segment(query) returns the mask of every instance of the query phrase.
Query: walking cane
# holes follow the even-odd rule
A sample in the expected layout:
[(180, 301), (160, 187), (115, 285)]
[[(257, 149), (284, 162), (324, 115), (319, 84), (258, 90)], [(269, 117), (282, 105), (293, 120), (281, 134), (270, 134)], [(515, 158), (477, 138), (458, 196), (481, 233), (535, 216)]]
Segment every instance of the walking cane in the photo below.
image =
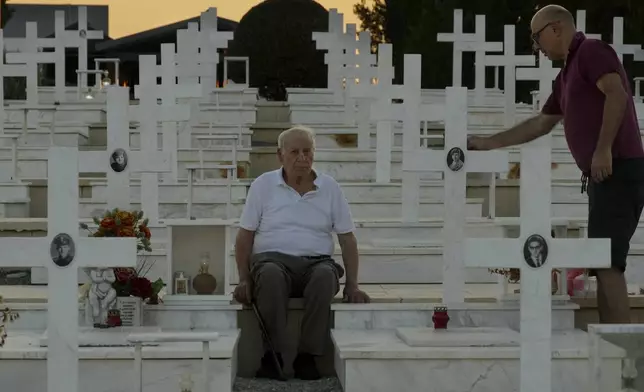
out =
[(279, 380), (286, 381), (286, 377), (284, 375), (282, 367), (269, 334), (263, 319), (255, 303), (256, 302), (252, 302), (252, 307), (257, 320), (264, 339), (267, 345), (273, 360), (278, 373)]

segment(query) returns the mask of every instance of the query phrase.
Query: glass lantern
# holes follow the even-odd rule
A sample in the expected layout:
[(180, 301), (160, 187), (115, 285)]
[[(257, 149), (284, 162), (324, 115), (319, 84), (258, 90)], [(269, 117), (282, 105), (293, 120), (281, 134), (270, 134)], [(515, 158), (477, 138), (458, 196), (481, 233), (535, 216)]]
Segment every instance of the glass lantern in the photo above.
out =
[(180, 392), (192, 392), (193, 387), (194, 383), (190, 374), (185, 374), (181, 376), (180, 387)]

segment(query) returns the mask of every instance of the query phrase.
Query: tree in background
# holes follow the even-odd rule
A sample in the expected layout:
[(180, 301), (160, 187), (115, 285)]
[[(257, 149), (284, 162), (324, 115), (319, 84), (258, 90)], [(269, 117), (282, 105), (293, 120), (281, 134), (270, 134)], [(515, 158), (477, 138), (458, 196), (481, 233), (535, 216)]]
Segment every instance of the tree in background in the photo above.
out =
[[(471, 0), (408, 0), (376, 1), (372, 6), (362, 1), (354, 7), (356, 15), (360, 18), (363, 28), (376, 25), (382, 33), (382, 38), (378, 38), (380, 33), (375, 35), (375, 43), (390, 42), (394, 45), (394, 61), (397, 83), (402, 81), (403, 59), (404, 53), (414, 53), (423, 55), (423, 65), (422, 82), (423, 88), (443, 88), (452, 84), (452, 44), (447, 42), (437, 42), (436, 37), (439, 32), (447, 33), (453, 31), (453, 9), (464, 9), (464, 32), (473, 32), (475, 27), (475, 14), (486, 15), (486, 35), (487, 41), (503, 42), (504, 25), (512, 24), (516, 25), (516, 53), (524, 54), (531, 53), (530, 27), (529, 23), (538, 5), (536, 0), (490, 0), (483, 2)], [(626, 43), (644, 43), (644, 27), (641, 23), (644, 18), (644, 1), (620, 0), (609, 2), (601, 2), (586, 0), (565, 0), (557, 2), (574, 13), (579, 9), (585, 9), (587, 13), (586, 25), (590, 33), (601, 33), (604, 40), (612, 41), (613, 16), (624, 16), (625, 20), (624, 38)], [(463, 84), (470, 88), (474, 88), (474, 53), (464, 53), (463, 58)], [(537, 82), (518, 82), (517, 87), (517, 99), (527, 103), (530, 98), (529, 92), (537, 87)], [(626, 56), (624, 64), (630, 76), (644, 76), (644, 63), (634, 63), (631, 56)], [(494, 69), (490, 68), (486, 79), (488, 87), (492, 87)]]
[(360, 3), (354, 5), (353, 10), (360, 20), (361, 22), (361, 29), (370, 31), (372, 39), (372, 44), (377, 46), (378, 44), (383, 43), (390, 42), (387, 32), (387, 24), (388, 20), (387, 15), (387, 5), (385, 0), (374, 0), (368, 3), (367, 0), (360, 0)]
[(10, 10), (7, 4), (7, 0), (0, 0), (0, 28), (3, 28), (11, 17), (13, 12), (14, 11)]

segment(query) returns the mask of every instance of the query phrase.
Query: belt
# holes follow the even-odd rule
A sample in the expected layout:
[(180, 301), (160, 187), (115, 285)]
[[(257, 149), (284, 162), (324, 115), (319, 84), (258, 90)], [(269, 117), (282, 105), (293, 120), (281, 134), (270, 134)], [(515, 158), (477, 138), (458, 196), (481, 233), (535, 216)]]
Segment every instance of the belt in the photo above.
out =
[(329, 255), (318, 255), (314, 256), (300, 256), (303, 258), (309, 260), (322, 260), (331, 259), (331, 256)]

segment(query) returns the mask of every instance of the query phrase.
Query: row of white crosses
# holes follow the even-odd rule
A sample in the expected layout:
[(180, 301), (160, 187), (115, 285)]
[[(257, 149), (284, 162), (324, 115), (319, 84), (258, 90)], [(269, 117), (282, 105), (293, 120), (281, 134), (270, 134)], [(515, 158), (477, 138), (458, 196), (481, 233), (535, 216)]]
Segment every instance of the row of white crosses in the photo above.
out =
[[(174, 44), (161, 44), (161, 65), (156, 65), (156, 56), (140, 56), (139, 68), (140, 76), (140, 85), (135, 86), (135, 97), (140, 99), (139, 110), (136, 119), (142, 124), (150, 128), (146, 136), (150, 138), (146, 145), (141, 146), (155, 152), (158, 148), (157, 135), (157, 122), (161, 123), (162, 129), (163, 151), (171, 156), (171, 170), (163, 176), (165, 182), (176, 183), (178, 179), (178, 123), (190, 121), (192, 108), (190, 104), (178, 104), (177, 99), (193, 99), (197, 100), (201, 98), (205, 89), (203, 85), (193, 80), (187, 83), (177, 83), (177, 57)], [(157, 78), (161, 78), (161, 84), (157, 85)], [(157, 105), (157, 99), (161, 99), (161, 106)], [(143, 143), (143, 132), (141, 140)]]
[[(107, 88), (107, 150), (96, 152), (80, 152), (81, 166), (84, 172), (101, 173), (107, 173), (107, 209), (118, 208), (124, 210), (130, 209), (130, 173), (154, 173), (151, 181), (147, 178), (141, 182), (141, 191), (143, 210), (153, 222), (158, 216), (158, 182), (155, 177), (160, 173), (171, 172), (171, 154), (158, 151), (154, 147), (157, 143), (157, 129), (154, 109), (149, 114), (141, 111), (149, 106), (135, 108), (129, 106), (129, 91), (128, 87), (111, 86)], [(141, 143), (143, 147), (141, 151), (130, 151), (130, 110), (138, 110), (137, 118), (148, 116), (154, 118), (154, 126), (144, 120), (141, 130)], [(125, 165), (120, 172), (110, 167), (113, 154), (120, 149), (125, 158)], [(150, 145), (154, 139), (154, 146)]]
[[(87, 6), (79, 6), (78, 11), (78, 30), (66, 30), (65, 11), (55, 11), (55, 38), (38, 38), (38, 26), (36, 22), (26, 22), (26, 34), (24, 38), (5, 38), (5, 48), (7, 52), (7, 64), (26, 64), (26, 75), (2, 75), (6, 76), (27, 76), (27, 102), (29, 106), (37, 106), (38, 92), (38, 80), (37, 76), (39, 64), (55, 64), (55, 99), (59, 102), (65, 102), (65, 79), (66, 63), (65, 48), (78, 48), (78, 69), (81, 73), (80, 82), (82, 87), (87, 87), (88, 40), (99, 40), (104, 38), (103, 31), (88, 30)], [(43, 52), (39, 50), (53, 48), (55, 52)]]
[[(48, 152), (48, 236), (43, 238), (0, 238), (0, 246), (3, 250), (3, 256), (0, 260), (0, 267), (45, 267), (48, 272), (48, 314), (47, 391), (52, 392), (64, 391), (71, 392), (78, 392), (79, 374), (78, 342), (79, 328), (77, 288), (78, 268), (136, 267), (137, 249), (135, 238), (93, 238), (81, 237), (79, 233), (79, 190), (78, 173), (81, 160), (77, 148), (63, 147), (51, 147)], [(59, 245), (55, 243), (61, 238), (67, 239), (72, 261), (57, 258)]]
[(452, 33), (438, 33), (437, 38), (438, 42), (453, 42), (453, 62), (452, 87), (462, 87), (462, 56), (464, 52), (475, 52), (475, 103), (479, 105), (482, 104), (485, 98), (485, 69), (486, 67), (485, 56), (487, 52), (499, 52), (503, 50), (503, 44), (499, 42), (486, 42), (486, 19), (485, 15), (476, 15), (475, 20), (475, 33), (463, 33), (463, 9), (454, 9), (454, 27)]
[(218, 17), (216, 8), (210, 8), (200, 15), (200, 23), (190, 23), (187, 29), (177, 30), (177, 51), (176, 60), (177, 66), (176, 75), (179, 79), (180, 84), (186, 83), (192, 85), (199, 83), (203, 86), (202, 97), (206, 98), (217, 88), (217, 67), (219, 63), (219, 49), (224, 49), (228, 47), (228, 41), (233, 40), (233, 32), (218, 31)]

